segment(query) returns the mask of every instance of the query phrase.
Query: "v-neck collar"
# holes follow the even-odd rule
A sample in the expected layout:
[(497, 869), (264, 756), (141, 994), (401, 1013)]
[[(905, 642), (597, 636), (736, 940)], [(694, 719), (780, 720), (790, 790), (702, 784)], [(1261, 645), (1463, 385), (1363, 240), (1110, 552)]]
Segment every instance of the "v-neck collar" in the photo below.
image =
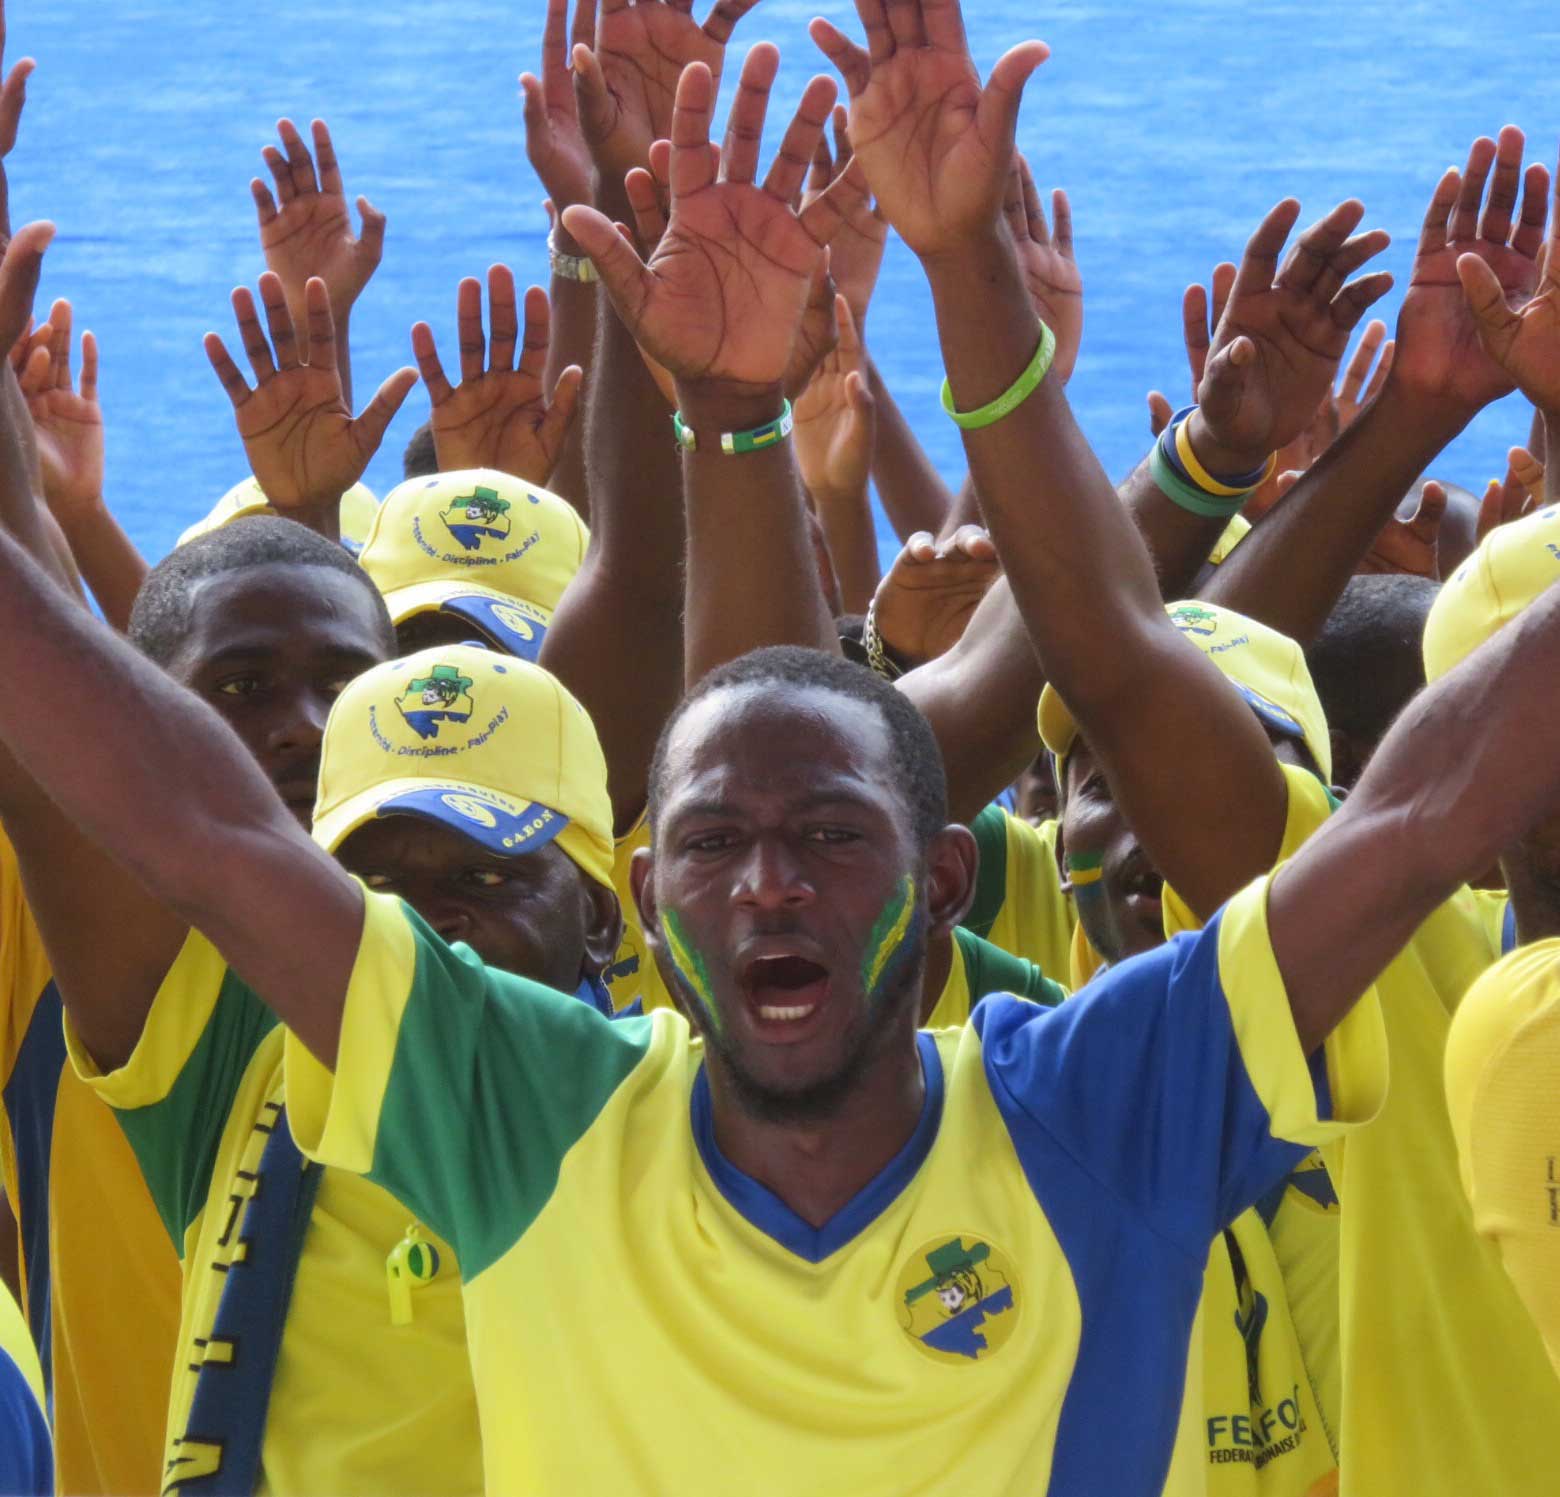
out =
[(919, 1169), (936, 1138), (942, 1110), (944, 1089), (941, 1058), (934, 1039), (924, 1031), (916, 1036), (924, 1083), (922, 1111), (912, 1135), (888, 1164), (821, 1227), (813, 1227), (771, 1190), (732, 1164), (721, 1152), (715, 1139), (709, 1081), (702, 1065), (692, 1087), (691, 1122), (696, 1144), (709, 1175), (724, 1198), (752, 1225), (788, 1251), (810, 1263), (821, 1262), (863, 1232), (888, 1208)]

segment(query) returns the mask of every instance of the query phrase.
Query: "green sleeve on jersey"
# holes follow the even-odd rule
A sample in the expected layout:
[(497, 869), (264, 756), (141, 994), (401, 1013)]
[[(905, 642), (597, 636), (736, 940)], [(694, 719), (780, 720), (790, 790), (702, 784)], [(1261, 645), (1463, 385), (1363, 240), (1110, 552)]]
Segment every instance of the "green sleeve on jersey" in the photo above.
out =
[(1007, 816), (999, 805), (992, 804), (984, 808), (968, 825), (978, 845), (979, 860), (974, 901), (962, 925), (983, 939), (987, 937), (1005, 902), (1007, 877)]
[[(415, 976), (402, 1015), (379, 1116), (370, 1175), (453, 1244), (468, 1282), (513, 1246), (550, 1199), (564, 1156), (588, 1132), (615, 1091), (650, 1050), (653, 1019), (606, 1020), (586, 1003), (510, 973), (489, 969), (467, 951), (454, 952), (408, 909), (416, 944)], [(345, 1072), (338, 1057), (337, 1088)]]
[(971, 1007), (983, 997), (993, 993), (1012, 993), (1047, 1006), (1055, 1006), (1068, 996), (1066, 989), (1045, 975), (1035, 963), (1001, 950), (962, 927), (956, 927), (954, 933), (960, 956), (965, 963)]
[(278, 1021), (269, 1009), (229, 970), (209, 1020), (165, 1098), (151, 1105), (115, 1111), (162, 1220), (182, 1260), (187, 1232), (205, 1206), (217, 1152), (242, 1080), (262, 1040)]

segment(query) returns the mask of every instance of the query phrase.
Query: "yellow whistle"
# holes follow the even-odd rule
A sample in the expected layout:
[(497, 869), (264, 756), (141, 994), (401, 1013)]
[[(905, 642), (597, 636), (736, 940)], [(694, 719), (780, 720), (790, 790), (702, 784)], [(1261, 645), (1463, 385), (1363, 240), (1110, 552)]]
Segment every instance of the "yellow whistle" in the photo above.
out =
[(386, 1257), (386, 1270), (391, 1322), (399, 1327), (413, 1322), (412, 1290), (427, 1285), (438, 1275), (440, 1260), (437, 1248), (422, 1238), (419, 1226), (414, 1222), (408, 1228), (404, 1237)]

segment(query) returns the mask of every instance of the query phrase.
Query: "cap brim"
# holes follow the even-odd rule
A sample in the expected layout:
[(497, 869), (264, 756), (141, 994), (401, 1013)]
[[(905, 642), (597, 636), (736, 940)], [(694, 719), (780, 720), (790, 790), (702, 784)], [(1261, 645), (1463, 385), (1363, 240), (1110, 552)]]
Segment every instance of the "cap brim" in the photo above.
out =
[(1306, 735), (1303, 725), (1286, 710), (1232, 677), (1226, 676), (1226, 680), (1241, 696), (1264, 723), (1278, 733), (1305, 743)]
[(507, 653), (535, 664), (552, 618), (552, 611), (493, 590), (474, 587), (468, 584), (439, 581), (415, 584), (388, 592), (383, 597), (395, 625), (424, 612), (439, 612), (454, 615), (470, 623)]
[(333, 853), (352, 832), (373, 819), (393, 815), (410, 815), (442, 825), (472, 839), (492, 853), (504, 856), (518, 856), (534, 852), (554, 841), (571, 824), (568, 817), (536, 802), (524, 802), (500, 795), (490, 789), (454, 780), (403, 779), (381, 783), (350, 797), (313, 824), (314, 841)]

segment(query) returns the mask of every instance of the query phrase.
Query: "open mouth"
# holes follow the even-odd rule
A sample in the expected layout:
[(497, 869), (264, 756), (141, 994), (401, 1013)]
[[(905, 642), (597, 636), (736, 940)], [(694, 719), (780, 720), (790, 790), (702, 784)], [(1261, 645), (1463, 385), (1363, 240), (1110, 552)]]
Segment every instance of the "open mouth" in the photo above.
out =
[(756, 958), (748, 963), (743, 972), (742, 982), (748, 1001), (758, 1018), (766, 1024), (777, 1025), (797, 1024), (811, 1016), (818, 1008), (826, 995), (829, 979), (828, 970), (821, 965), (797, 954)]

